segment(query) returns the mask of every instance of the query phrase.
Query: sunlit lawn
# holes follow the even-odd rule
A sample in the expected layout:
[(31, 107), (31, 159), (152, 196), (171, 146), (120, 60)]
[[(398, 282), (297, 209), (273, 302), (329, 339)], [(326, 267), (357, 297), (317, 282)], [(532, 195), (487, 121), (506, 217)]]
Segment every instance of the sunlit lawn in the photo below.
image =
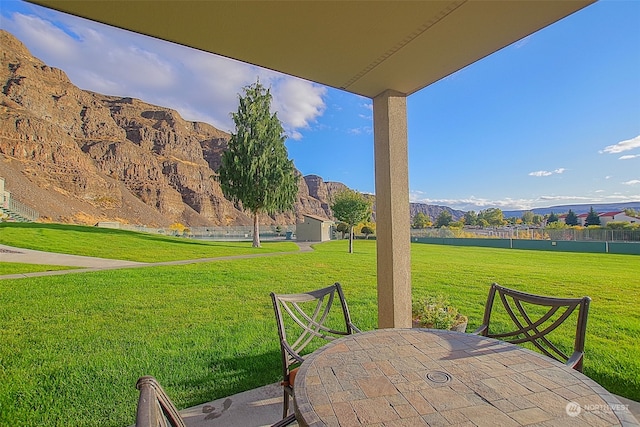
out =
[[(348, 254), (346, 240), (317, 245), (315, 252), (177, 266), (119, 270), (71, 275), (0, 281), (0, 425), (86, 425), (123, 426), (133, 424), (137, 399), (136, 380), (141, 375), (156, 375), (180, 409), (278, 381), (280, 373), (279, 347), (269, 292), (295, 292), (342, 282), (354, 322), (364, 329), (375, 329), (377, 319), (375, 241), (356, 241), (354, 254)], [(413, 244), (412, 249), (413, 294), (444, 293), (470, 318), (469, 331), (479, 325), (490, 282), (494, 282), (531, 292), (561, 296), (590, 295), (593, 299), (588, 328), (585, 373), (613, 392), (640, 401), (640, 359), (637, 342), (640, 338), (640, 309), (636, 303), (640, 290), (640, 260), (635, 256), (526, 251)]]
[(169, 236), (159, 234), (141, 233), (115, 229), (58, 224), (23, 223), (0, 223), (0, 244), (50, 252), (143, 262), (158, 262), (260, 253), (298, 251), (294, 242), (263, 242), (260, 249), (252, 248), (252, 241), (240, 241), (217, 242)]
[(48, 265), (38, 265), (18, 263), (10, 263), (0, 262), (0, 276), (7, 275), (16, 274), (20, 274), (36, 272), (52, 271), (59, 270), (67, 270), (71, 268), (66, 266)]

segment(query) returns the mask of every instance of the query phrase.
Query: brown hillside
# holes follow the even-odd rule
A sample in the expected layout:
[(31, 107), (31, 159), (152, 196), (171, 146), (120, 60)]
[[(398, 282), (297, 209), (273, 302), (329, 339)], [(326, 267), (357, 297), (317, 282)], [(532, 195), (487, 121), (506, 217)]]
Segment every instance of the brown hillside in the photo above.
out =
[[(3, 89), (0, 95), (0, 177), (5, 178), (5, 186), (14, 198), (39, 212), (42, 220), (71, 223), (88, 224), (109, 220), (151, 226), (167, 226), (178, 221), (188, 226), (251, 225), (250, 217), (225, 199), (214, 177), (219, 166), (221, 153), (225, 150), (229, 135), (205, 123), (185, 121), (175, 110), (148, 104), (137, 99), (113, 97), (82, 90), (73, 85), (63, 71), (50, 67), (31, 55), (24, 45), (8, 32), (0, 30), (0, 83)], [(313, 175), (300, 180), (298, 199), (294, 213), (260, 218), (263, 224), (292, 224), (305, 213), (330, 217), (330, 196), (345, 185), (337, 183), (326, 183), (319, 177)]]

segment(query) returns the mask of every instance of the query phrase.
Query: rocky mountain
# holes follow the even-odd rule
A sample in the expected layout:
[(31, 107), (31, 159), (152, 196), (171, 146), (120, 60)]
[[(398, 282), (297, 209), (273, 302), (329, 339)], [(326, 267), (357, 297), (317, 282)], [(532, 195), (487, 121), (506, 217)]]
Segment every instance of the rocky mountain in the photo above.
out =
[[(249, 225), (252, 219), (224, 197), (215, 177), (230, 135), (204, 123), (186, 121), (174, 110), (149, 104), (136, 99), (108, 96), (79, 89), (73, 85), (63, 71), (50, 67), (31, 55), (24, 45), (8, 32), (0, 30), (0, 82), (2, 89), (0, 96), (0, 177), (5, 178), (5, 187), (17, 200), (39, 212), (42, 220), (93, 225), (100, 220), (152, 226), (167, 226), (176, 222), (190, 226)], [(332, 194), (346, 187), (341, 183), (324, 182), (319, 176), (311, 175), (299, 180), (298, 199), (293, 213), (260, 217), (261, 224), (292, 224), (304, 214), (331, 217), (330, 206)]]

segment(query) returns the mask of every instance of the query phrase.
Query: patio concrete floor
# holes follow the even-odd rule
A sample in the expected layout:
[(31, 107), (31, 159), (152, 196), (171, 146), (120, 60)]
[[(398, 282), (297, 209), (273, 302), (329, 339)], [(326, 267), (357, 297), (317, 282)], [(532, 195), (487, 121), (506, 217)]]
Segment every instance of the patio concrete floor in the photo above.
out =
[[(283, 390), (279, 382), (210, 402), (180, 411), (180, 413), (188, 427), (261, 427), (270, 426), (282, 419)], [(295, 427), (297, 422), (289, 425)]]
[[(200, 405), (180, 411), (188, 427), (263, 427), (270, 426), (281, 419), (282, 415), (283, 393), (282, 388), (279, 383), (275, 383)], [(640, 403), (621, 397), (617, 396), (623, 405), (627, 405), (632, 414), (640, 421)], [(299, 425), (295, 422), (289, 426), (296, 427)]]

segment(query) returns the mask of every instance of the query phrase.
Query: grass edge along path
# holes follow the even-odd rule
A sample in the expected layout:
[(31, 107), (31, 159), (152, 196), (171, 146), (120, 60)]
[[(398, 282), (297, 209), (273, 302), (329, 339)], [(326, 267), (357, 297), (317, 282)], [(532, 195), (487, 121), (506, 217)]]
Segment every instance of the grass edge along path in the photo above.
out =
[[(76, 275), (0, 281), (0, 425), (94, 425), (97, 418), (106, 426), (133, 425), (137, 395), (134, 382), (142, 375), (155, 375), (181, 409), (280, 380), (279, 350), (269, 292), (299, 292), (338, 281), (342, 282), (354, 322), (364, 330), (375, 329), (377, 312), (375, 265), (375, 241), (356, 241), (355, 254), (348, 254), (345, 240), (317, 245), (314, 252), (190, 265), (100, 272)], [(593, 299), (587, 334), (585, 373), (610, 391), (636, 400), (640, 399), (640, 365), (636, 347), (640, 334), (640, 310), (633, 296), (640, 294), (640, 267), (632, 255), (552, 253), (414, 244), (412, 248), (412, 278), (414, 294), (437, 293), (446, 294), (470, 319), (469, 331), (479, 325), (490, 282), (496, 282), (525, 291), (563, 296), (590, 295)]]
[(10, 275), (17, 274), (34, 273), (52, 271), (61, 271), (73, 269), (76, 267), (63, 266), (57, 265), (35, 264), (16, 263), (8, 262), (0, 262), (0, 276)]
[(270, 241), (262, 242), (262, 248), (252, 248), (252, 241), (208, 241), (114, 229), (74, 225), (37, 223), (0, 223), (0, 244), (28, 249), (50, 252), (149, 263), (231, 256), (248, 254), (298, 251), (297, 245), (291, 241)]

